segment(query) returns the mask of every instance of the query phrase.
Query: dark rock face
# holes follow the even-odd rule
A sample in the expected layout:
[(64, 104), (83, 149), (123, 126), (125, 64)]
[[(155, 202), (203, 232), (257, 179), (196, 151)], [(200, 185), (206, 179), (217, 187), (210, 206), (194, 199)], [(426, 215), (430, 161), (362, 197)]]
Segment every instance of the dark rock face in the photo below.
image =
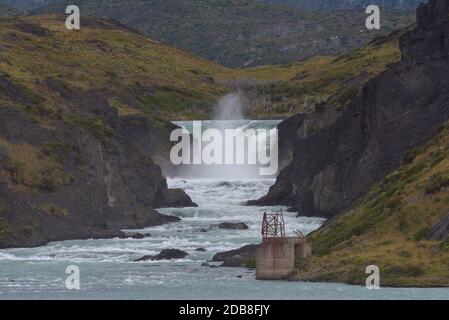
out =
[(443, 240), (447, 237), (449, 236), (449, 214), (448, 216), (435, 226), (431, 231), (428, 236), (428, 240), (434, 240), (439, 241)]
[[(293, 160), (279, 175), (276, 183), (270, 190), (268, 195), (249, 204), (268, 205), (282, 204), (296, 207), (308, 215), (331, 217), (350, 207), (354, 200), (362, 195), (385, 176), (399, 167), (405, 154), (411, 149), (436, 133), (439, 127), (449, 119), (449, 21), (448, 17), (449, 9), (447, 0), (431, 0), (428, 5), (422, 5), (418, 10), (418, 27), (400, 37), (400, 46), (403, 56), (401, 61), (390, 66), (388, 70), (368, 82), (354, 101), (339, 114), (328, 110), (318, 117), (314, 115), (305, 117), (299, 115), (286, 121), (287, 127), (283, 131), (295, 135), (288, 137), (280, 130), (280, 139), (289, 139), (293, 150)], [(314, 130), (309, 130), (312, 123)]]
[(149, 233), (144, 234), (140, 233), (135, 233), (129, 234), (125, 233), (119, 238), (124, 238), (124, 239), (128, 238), (137, 239), (143, 239), (151, 237), (151, 234)]
[(223, 262), (222, 267), (254, 267), (255, 262), (255, 258), (256, 252), (258, 245), (252, 244), (253, 245), (248, 245), (238, 249), (225, 252), (217, 253), (211, 260), (218, 262)]
[[(219, 229), (236, 230), (246, 230), (250, 228), (243, 222), (237, 223), (233, 223), (226, 222), (216, 225)], [(211, 227), (215, 227), (213, 224)]]
[(164, 260), (181, 259), (185, 258), (188, 254), (185, 252), (181, 250), (177, 249), (163, 249), (158, 255), (154, 256), (147, 255), (133, 261), (140, 262), (138, 261), (157, 260)]
[[(17, 192), (14, 186), (14, 175), (9, 173), (10, 168), (0, 168), (0, 248), (36, 246), (52, 241), (72, 239), (123, 237), (122, 229), (137, 228), (179, 221), (177, 217), (160, 214), (153, 208), (170, 207), (196, 206), (182, 190), (169, 190), (159, 167), (151, 159), (158, 151), (153, 140), (156, 134), (143, 116), (120, 116), (101, 98), (101, 93), (93, 92), (80, 95), (73, 98), (82, 117), (89, 117), (92, 113), (102, 118), (114, 131), (109, 135), (101, 135), (97, 132), (91, 132), (80, 125), (71, 126), (61, 122), (55, 122), (51, 130), (30, 119), (28, 114), (15, 108), (6, 107), (0, 108), (0, 140), (19, 145), (28, 145), (41, 153), (45, 151), (47, 156), (55, 158), (65, 173), (68, 181), (62, 186), (44, 185), (32, 192)], [(19, 89), (3, 78), (0, 82), (4, 83), (8, 92), (22, 93)], [(49, 213), (39, 209), (49, 205), (60, 209)], [(55, 169), (51, 167), (47, 175), (56, 175)]]

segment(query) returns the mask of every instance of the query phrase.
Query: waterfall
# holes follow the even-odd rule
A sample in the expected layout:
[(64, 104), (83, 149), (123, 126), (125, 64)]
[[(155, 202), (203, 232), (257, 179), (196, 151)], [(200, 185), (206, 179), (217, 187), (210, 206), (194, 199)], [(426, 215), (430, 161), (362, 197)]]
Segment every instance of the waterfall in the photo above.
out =
[[(276, 127), (280, 120), (253, 120), (245, 119), (244, 115), (246, 110), (247, 104), (243, 95), (239, 93), (230, 93), (219, 99), (216, 106), (214, 120), (202, 121), (178, 121), (174, 123), (184, 129), (190, 136), (184, 142), (190, 146), (188, 153), (189, 163), (183, 162), (178, 168), (176, 176), (184, 178), (213, 178), (242, 179), (273, 178), (277, 173), (277, 133)], [(272, 169), (274, 158), (276, 167)]]
[(235, 93), (230, 93), (226, 95), (219, 99), (215, 109), (215, 115), (214, 120), (241, 120), (245, 118), (244, 114), (247, 109), (247, 105), (244, 101), (244, 95), (238, 92), (233, 92)]

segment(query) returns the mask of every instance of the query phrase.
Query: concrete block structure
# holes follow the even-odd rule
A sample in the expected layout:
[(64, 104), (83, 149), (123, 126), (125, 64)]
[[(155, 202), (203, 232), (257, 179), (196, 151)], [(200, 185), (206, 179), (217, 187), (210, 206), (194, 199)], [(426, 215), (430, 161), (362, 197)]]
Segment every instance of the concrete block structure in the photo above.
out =
[(306, 241), (305, 237), (299, 231), (297, 236), (291, 237), (285, 236), (285, 226), (282, 211), (274, 214), (264, 214), (262, 226), (262, 232), (263, 242), (258, 246), (256, 254), (256, 279), (274, 280), (287, 279), (291, 277), (295, 272), (300, 260), (312, 254), (311, 246)]
[(311, 253), (311, 249), (310, 245), (306, 243), (305, 238), (295, 237), (266, 238), (259, 246), (256, 253), (256, 279), (274, 280), (287, 279), (294, 274), (300, 259), (309, 256)]

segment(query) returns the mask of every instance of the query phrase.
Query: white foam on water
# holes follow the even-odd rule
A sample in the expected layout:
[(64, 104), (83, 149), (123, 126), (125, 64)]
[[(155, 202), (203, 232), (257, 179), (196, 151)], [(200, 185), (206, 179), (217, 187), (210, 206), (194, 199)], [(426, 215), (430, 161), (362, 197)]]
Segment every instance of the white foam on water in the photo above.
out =
[[(368, 292), (361, 287), (332, 284), (308, 284), (285, 282), (262, 282), (254, 280), (254, 272), (238, 268), (209, 268), (200, 266), (203, 261), (210, 260), (215, 253), (235, 249), (247, 244), (261, 242), (260, 227), (263, 213), (286, 208), (280, 207), (247, 207), (242, 204), (247, 201), (265, 195), (274, 180), (244, 180), (207, 179), (199, 180), (173, 179), (167, 182), (171, 188), (184, 188), (200, 208), (167, 208), (159, 211), (182, 217), (180, 222), (138, 230), (134, 232), (151, 233), (151, 237), (143, 239), (123, 239), (68, 241), (51, 243), (43, 247), (0, 250), (0, 298), (113, 298), (162, 299), (221, 299), (318, 298), (384, 298), (386, 293)], [(285, 212), (287, 234), (292, 234), (294, 230), (300, 229), (306, 234), (322, 225), (323, 219), (302, 217), (296, 218), (294, 213)], [(449, 297), (448, 291), (434, 289), (387, 289), (391, 297), (406, 298)], [(82, 289), (79, 293), (68, 292), (64, 286), (65, 268), (71, 264), (79, 265), (81, 271)], [(187, 258), (169, 261), (133, 261), (145, 255), (155, 255), (166, 248), (176, 248), (188, 252)], [(224, 222), (244, 222), (249, 226), (249, 230), (223, 230), (209, 225)], [(205, 248), (206, 252), (195, 251), (200, 247)]]

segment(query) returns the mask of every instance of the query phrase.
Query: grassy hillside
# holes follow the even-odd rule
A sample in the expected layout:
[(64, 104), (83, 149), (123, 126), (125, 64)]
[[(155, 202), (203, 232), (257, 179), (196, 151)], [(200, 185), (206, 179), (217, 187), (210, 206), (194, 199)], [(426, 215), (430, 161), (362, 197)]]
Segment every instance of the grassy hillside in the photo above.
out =
[(407, 155), (401, 168), (387, 177), (370, 191), (368, 195), (353, 210), (329, 223), (323, 228), (308, 237), (313, 246), (314, 256), (307, 260), (301, 268), (300, 278), (321, 281), (339, 281), (363, 285), (366, 278), (365, 268), (372, 264), (379, 266), (381, 273), (381, 286), (420, 286), (449, 285), (449, 232), (440, 240), (430, 241), (431, 230), (441, 221), (449, 216), (449, 125), (446, 125), (437, 136), (414, 150)]
[[(103, 96), (107, 98), (110, 105), (123, 113), (138, 112), (146, 114), (152, 118), (188, 118), (192, 113), (197, 117), (209, 113), (217, 97), (226, 91), (223, 87), (214, 83), (210, 75), (221, 72), (224, 68), (181, 51), (148, 39), (123, 27), (107, 21), (88, 19), (83, 20), (83, 28), (79, 31), (69, 31), (65, 29), (63, 16), (38, 16), (20, 19), (1, 19), (0, 37), (4, 50), (0, 50), (0, 74), (15, 85), (20, 87), (27, 100), (38, 102), (40, 110), (29, 110), (35, 113), (43, 112), (56, 114), (61, 113), (62, 104), (70, 104), (61, 92), (103, 91)], [(2, 102), (8, 104), (14, 103), (17, 98), (11, 90), (5, 90), (7, 96), (1, 95)]]
[(294, 62), (285, 65), (263, 66), (239, 70), (225, 70), (223, 74), (218, 81), (233, 89), (239, 88), (246, 91), (251, 99), (251, 114), (256, 115), (261, 115), (265, 117), (274, 116), (288, 116), (300, 112), (311, 112), (326, 104), (332, 105), (336, 108), (342, 108), (356, 95), (366, 81), (384, 70), (387, 65), (400, 60), (401, 55), (398, 46), (398, 38), (403, 31), (394, 33), (388, 37), (380, 39), (350, 53), (337, 58), (328, 56), (318, 56), (304, 61)]
[(226, 92), (225, 87), (215, 84), (210, 74), (224, 69), (217, 65), (151, 40), (114, 22), (93, 18), (83, 19), (83, 28), (79, 32), (65, 29), (65, 16), (41, 16), (36, 17), (0, 19), (0, 247), (32, 246), (55, 240), (118, 236), (123, 228), (143, 226), (173, 221), (151, 209), (164, 206), (191, 205), (190, 199), (180, 190), (168, 190), (165, 179), (156, 163), (167, 163), (169, 140), (168, 134), (174, 128), (169, 119), (199, 117), (209, 113), (217, 97)]
[[(0, 35), (7, 50), (0, 51), (0, 72), (13, 83), (21, 87), (28, 100), (38, 100), (46, 112), (59, 113), (65, 96), (48, 89), (48, 82), (69, 92), (81, 92), (85, 90), (102, 91), (111, 105), (122, 113), (143, 113), (154, 119), (210, 118), (216, 98), (228, 91), (238, 89), (247, 90), (252, 105), (250, 112), (253, 117), (287, 116), (299, 112), (310, 111), (326, 101), (338, 106), (344, 105), (366, 80), (382, 71), (386, 65), (399, 59), (400, 55), (397, 45), (397, 35), (374, 43), (339, 58), (319, 56), (305, 61), (276, 66), (267, 66), (244, 69), (228, 69), (146, 38), (110, 21), (87, 19), (80, 31), (69, 31), (64, 29), (64, 16), (36, 16), (20, 19), (3, 19)], [(13, 99), (5, 95), (1, 99)], [(70, 104), (70, 100), (63, 103)]]
[[(413, 23), (415, 16), (407, 12), (389, 9), (382, 12), (382, 30), (367, 31), (365, 27), (365, 11), (307, 12), (290, 6), (265, 4), (255, 0), (144, 0), (82, 0), (77, 2), (83, 14), (115, 19), (140, 31), (151, 38), (167, 43), (223, 65), (234, 67), (244, 67), (269, 64), (280, 64), (312, 57), (316, 55), (328, 55), (337, 56), (351, 51), (364, 45), (376, 37), (389, 34), (393, 30)], [(38, 12), (52, 12), (63, 13), (66, 5), (73, 4), (68, 0), (64, 0), (59, 3), (39, 10)]]
[[(117, 123), (111, 120), (115, 117), (142, 116), (146, 118), (151, 128), (152, 159), (158, 163), (163, 163), (169, 143), (168, 134), (172, 128), (169, 121), (175, 119), (208, 118), (218, 97), (227, 92), (226, 88), (213, 82), (212, 74), (223, 72), (225, 68), (193, 56), (185, 52), (148, 39), (114, 22), (96, 19), (83, 19), (83, 29), (76, 31), (65, 30), (64, 16), (52, 16), (0, 19), (0, 110), (7, 114), (16, 110), (43, 130), (30, 131), (30, 141), (39, 141), (34, 143), (17, 143), (14, 137), (0, 136), (0, 178), (6, 178), (17, 192), (40, 192), (44, 190), (58, 190), (71, 183), (72, 179), (61, 164), (60, 157), (70, 155), (77, 164), (79, 151), (66, 142), (61, 145), (62, 133), (57, 133), (61, 127), (86, 132), (105, 144), (115, 133)], [(46, 130), (54, 131), (54, 137), (47, 140), (39, 137)], [(17, 128), (8, 128), (2, 117), (2, 124), (7, 132), (12, 130), (21, 131), (20, 126), (16, 124)]]

